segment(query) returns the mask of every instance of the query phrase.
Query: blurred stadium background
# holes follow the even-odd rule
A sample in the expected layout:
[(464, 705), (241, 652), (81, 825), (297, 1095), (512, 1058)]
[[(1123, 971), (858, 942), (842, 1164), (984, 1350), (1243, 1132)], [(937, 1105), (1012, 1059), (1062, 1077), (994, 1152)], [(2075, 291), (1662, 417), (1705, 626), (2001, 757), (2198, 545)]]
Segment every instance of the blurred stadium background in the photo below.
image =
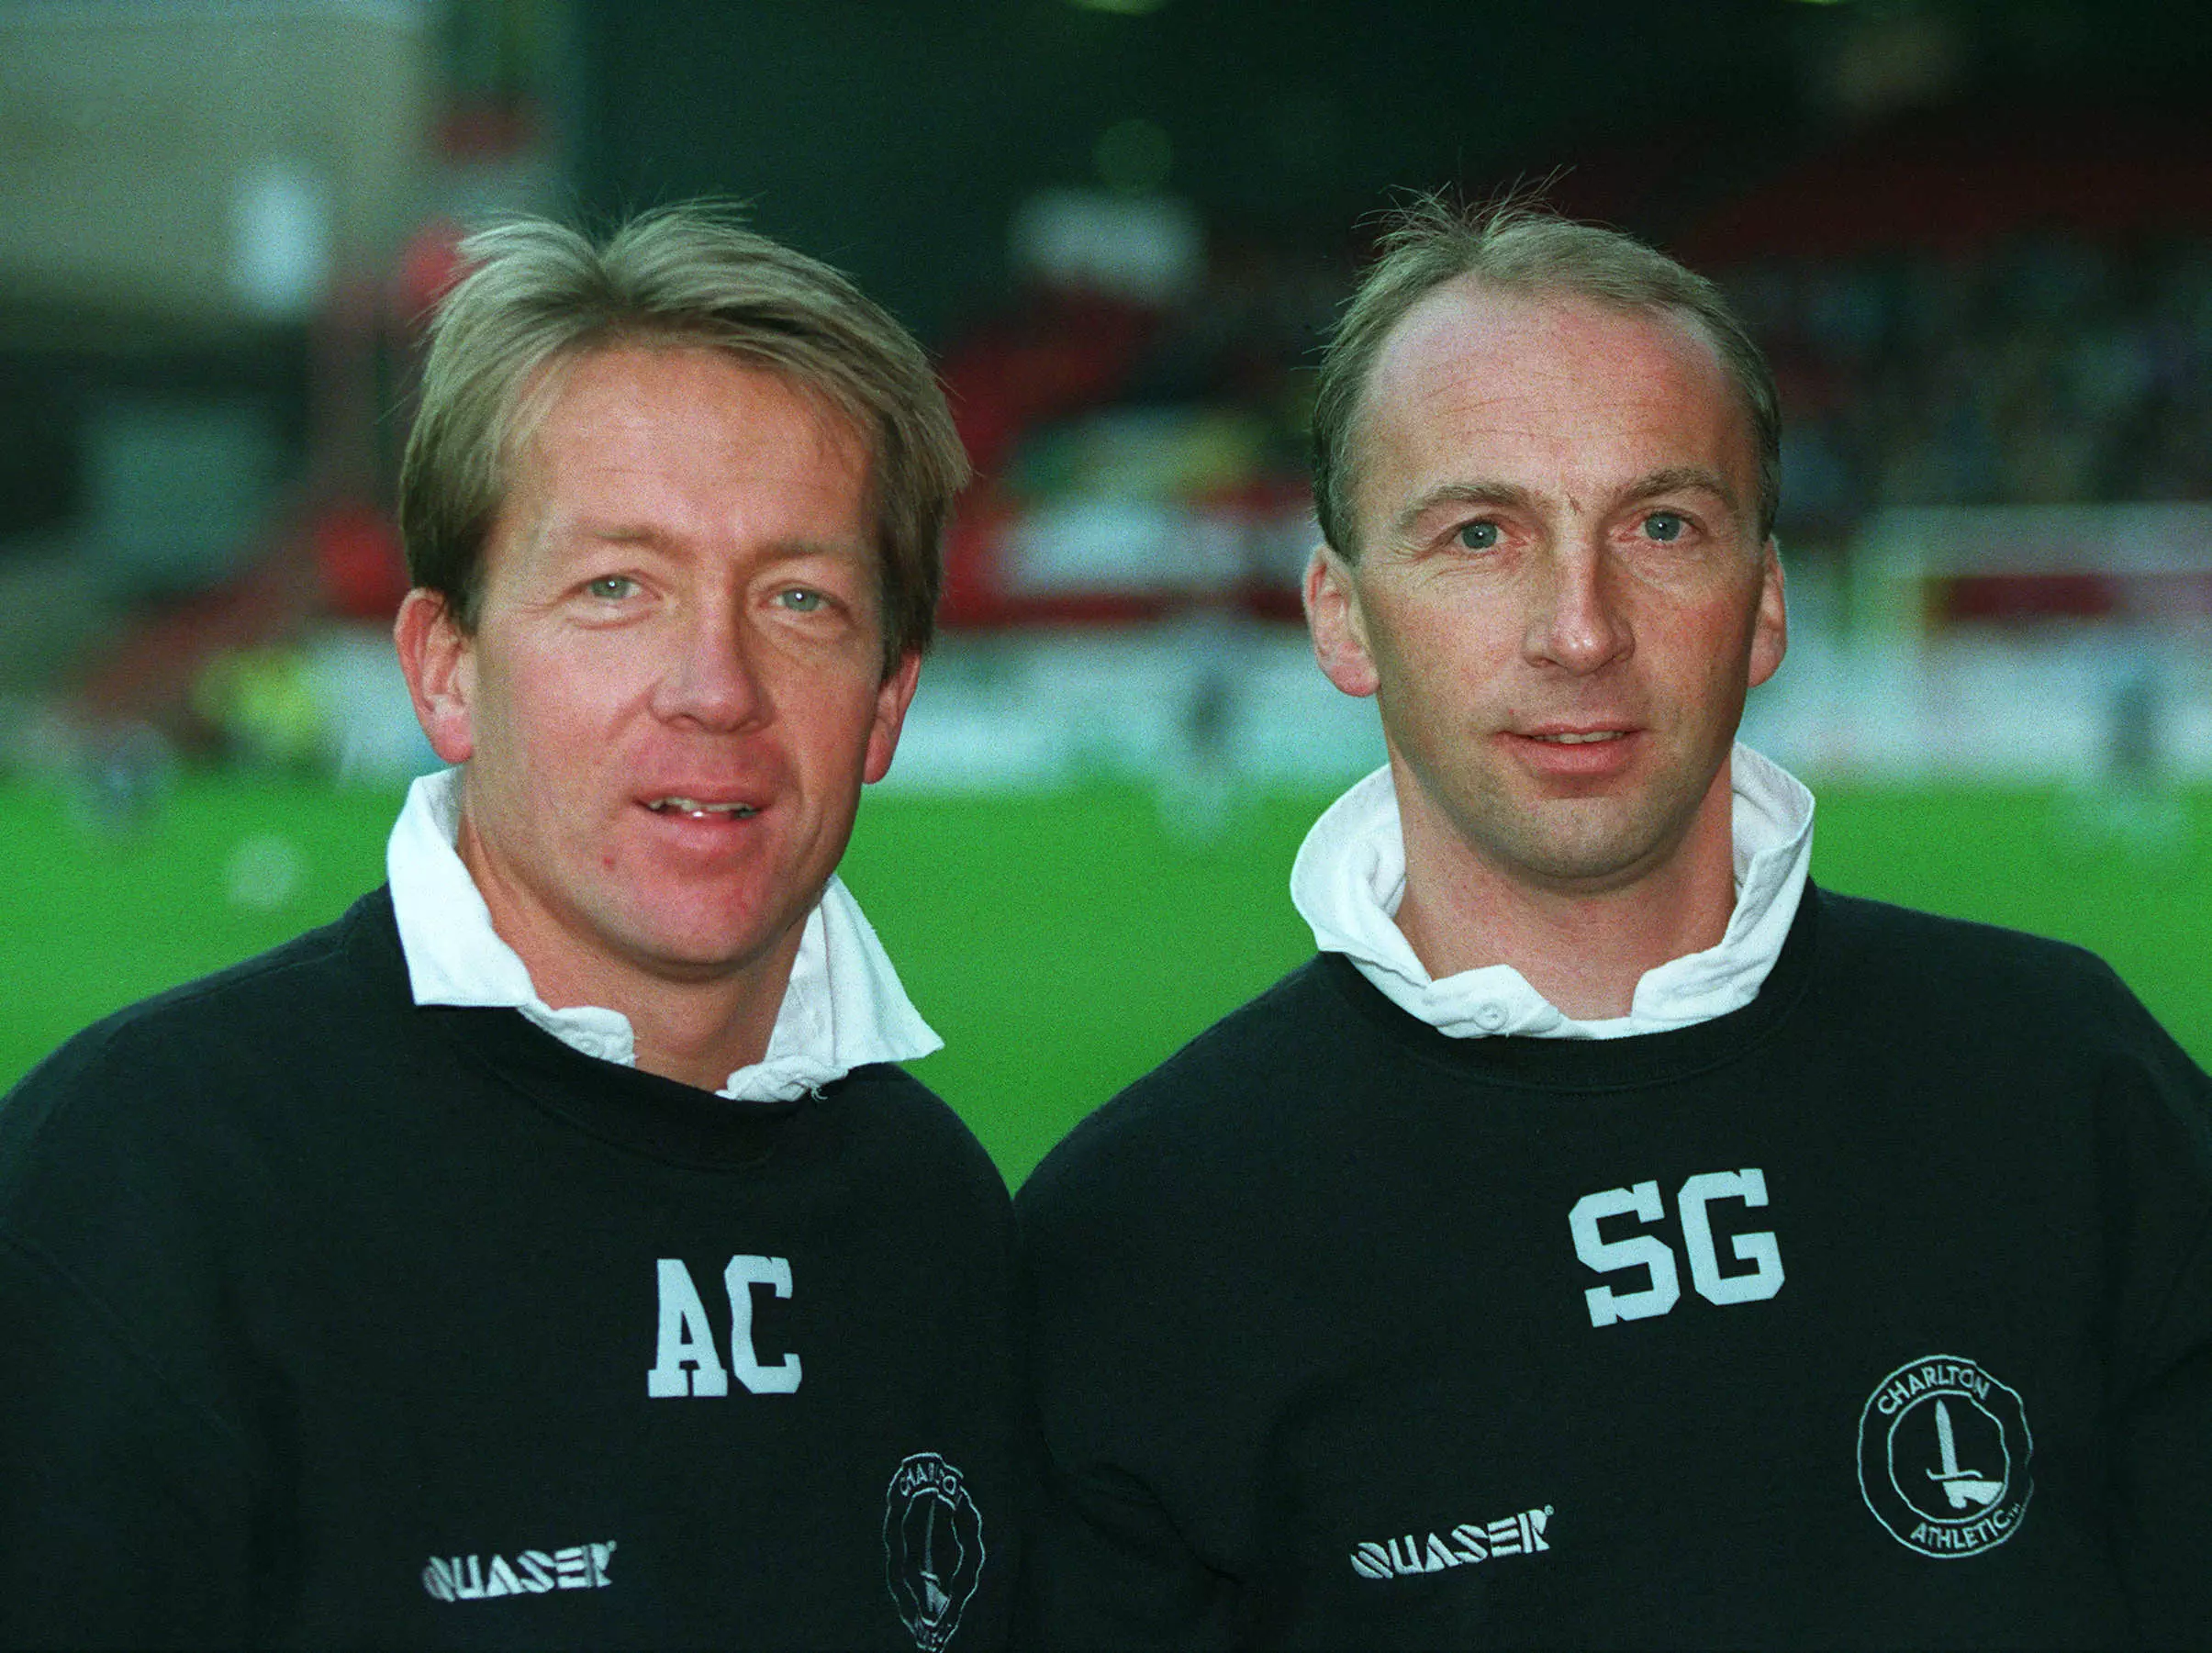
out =
[(2139, 0), (1572, 0), (1550, 5), (1145, 0), (0, 0), (0, 1084), (97, 1014), (319, 922), (380, 877), (383, 836), (408, 776), (432, 761), (410, 718), (384, 629), (405, 583), (388, 511), (424, 309), (452, 277), (464, 229), (516, 207), (596, 216), (703, 192), (744, 198), (761, 228), (850, 270), (937, 351), (980, 476), (952, 535), (945, 624), (892, 778), (868, 800), (846, 870), (949, 1048), (921, 1066), (1018, 1179), (1072, 1121), (1310, 950), (1283, 888), (1298, 836), (1332, 791), (1380, 759), (1371, 708), (1335, 697), (1312, 667), (1296, 619), (1295, 577), (1313, 535), (1301, 464), (1313, 352), (1394, 188), (1542, 186), (1558, 207), (1643, 233), (1726, 282), (1774, 356), (1786, 400), (1782, 537), (1793, 609), (1791, 659), (1750, 710), (1748, 737), (1808, 777), (1823, 799), (1815, 875), (1839, 888), (2066, 936), (2105, 952), (2200, 1060), (2212, 1060), (2212, 130), (2201, 105), (2212, 39), (2198, 8)]

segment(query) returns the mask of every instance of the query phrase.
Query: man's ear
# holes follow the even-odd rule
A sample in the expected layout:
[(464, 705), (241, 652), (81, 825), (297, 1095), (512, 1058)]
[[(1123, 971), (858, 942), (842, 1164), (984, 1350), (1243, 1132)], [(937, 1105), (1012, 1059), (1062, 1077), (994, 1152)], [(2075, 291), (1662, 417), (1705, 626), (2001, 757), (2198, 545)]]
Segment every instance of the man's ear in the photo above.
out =
[(1370, 654), (1353, 569), (1325, 542), (1317, 545), (1309, 560), (1302, 585), (1303, 604), (1315, 656), (1324, 675), (1341, 691), (1358, 698), (1374, 695), (1380, 681)]
[(920, 653), (910, 650), (903, 653), (878, 687), (875, 713), (867, 740), (863, 779), (870, 785), (883, 778), (890, 767), (905, 716), (917, 687), (921, 659)]
[(464, 762), (473, 754), (473, 728), (470, 704), (474, 689), (474, 642), (454, 618), (443, 595), (418, 586), (404, 598), (393, 629), (400, 665), (408, 683), (418, 720), (438, 756), (449, 765)]
[(1748, 682), (1754, 687), (1767, 681), (1781, 665), (1787, 648), (1787, 621), (1784, 581), (1777, 542), (1770, 536), (1764, 550), (1760, 593), (1751, 644)]

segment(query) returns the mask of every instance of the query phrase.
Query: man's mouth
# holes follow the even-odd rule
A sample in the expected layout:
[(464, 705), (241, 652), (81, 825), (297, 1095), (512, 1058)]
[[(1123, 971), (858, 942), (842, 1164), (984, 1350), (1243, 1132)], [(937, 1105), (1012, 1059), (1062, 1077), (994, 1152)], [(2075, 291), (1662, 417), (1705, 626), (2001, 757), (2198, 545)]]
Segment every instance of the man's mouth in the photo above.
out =
[(1570, 732), (1536, 734), (1528, 738), (1548, 743), (1565, 744), (1583, 744), (1618, 740), (1625, 734), (1625, 731), (1610, 730), (1581, 732)]
[(758, 806), (742, 802), (709, 802), (680, 796), (671, 796), (647, 801), (646, 808), (658, 814), (678, 815), (699, 820), (717, 818), (743, 820), (754, 817), (759, 812)]

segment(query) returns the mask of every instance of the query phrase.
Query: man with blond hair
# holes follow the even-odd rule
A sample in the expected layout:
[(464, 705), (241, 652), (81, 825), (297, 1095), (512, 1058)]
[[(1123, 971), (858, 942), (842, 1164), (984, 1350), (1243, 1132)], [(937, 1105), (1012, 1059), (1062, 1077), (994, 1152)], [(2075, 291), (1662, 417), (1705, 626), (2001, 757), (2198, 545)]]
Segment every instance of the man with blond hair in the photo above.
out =
[(995, 1168), (953, 1114), (896, 1065), (937, 1047), (836, 868), (865, 785), (888, 768), (933, 625), (942, 521), (966, 470), (936, 382), (915, 342), (839, 274), (703, 208), (651, 213), (600, 241), (541, 219), (507, 223), (464, 244), (471, 271), (439, 309), (401, 489), (413, 584), (395, 631), (418, 717), (448, 769), (418, 782), (390, 838), (387, 883), (335, 922), (245, 965), (119, 1013), (65, 1045), (0, 1105), (0, 1645), (960, 1647), (1000, 1641), (1019, 1530), (1010, 1206)]
[(2200, 1646), (2212, 1620), (2212, 1086), (2097, 959), (2056, 944), (1834, 896), (1807, 883), (1814, 803), (1803, 786), (1734, 738), (1748, 690), (1781, 666), (1787, 622), (1772, 529), (1779, 467), (1775, 389), (1760, 352), (1710, 284), (1627, 237), (1519, 209), (1472, 219), (1431, 202), (1404, 218), (1348, 307), (1323, 366), (1313, 436), (1320, 546), (1303, 591), (1317, 660), (1338, 689), (1377, 699), (1389, 761), (1321, 816), (1290, 876), (1321, 954), (1080, 1125), (1021, 1190), (1028, 1320), (1053, 1486), (1021, 1612), (1039, 1645), (1078, 1647)]

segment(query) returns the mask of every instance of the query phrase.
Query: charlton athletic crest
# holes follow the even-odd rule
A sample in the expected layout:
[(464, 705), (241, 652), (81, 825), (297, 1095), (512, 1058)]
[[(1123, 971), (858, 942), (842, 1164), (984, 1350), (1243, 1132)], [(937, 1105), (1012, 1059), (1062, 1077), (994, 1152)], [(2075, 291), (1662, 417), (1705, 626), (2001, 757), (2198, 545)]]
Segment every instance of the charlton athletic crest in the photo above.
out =
[(1974, 1556), (2005, 1542), (2018, 1530), (2032, 1493), (2032, 1442), (2020, 1395), (1972, 1360), (1940, 1354), (1907, 1362), (1881, 1380), (1862, 1410), (1859, 1429), (1859, 1479), (1868, 1508), (1898, 1542), (1925, 1556), (1945, 1559)]
[(981, 1518), (957, 1469), (934, 1453), (922, 1453), (905, 1458), (888, 1487), (884, 1533), (888, 1584), (899, 1615), (922, 1653), (941, 1653), (955, 1634), (963, 1610), (975, 1592), (985, 1560)]

